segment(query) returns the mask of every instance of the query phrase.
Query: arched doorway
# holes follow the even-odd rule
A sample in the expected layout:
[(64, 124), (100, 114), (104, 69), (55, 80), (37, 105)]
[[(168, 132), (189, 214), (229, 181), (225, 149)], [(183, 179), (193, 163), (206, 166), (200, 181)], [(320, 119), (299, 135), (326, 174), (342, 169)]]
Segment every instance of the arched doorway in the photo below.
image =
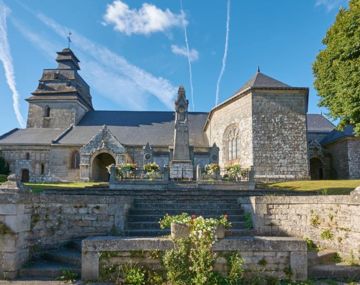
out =
[(93, 181), (97, 181), (108, 182), (109, 180), (109, 174), (107, 168), (108, 165), (115, 164), (115, 160), (111, 154), (107, 153), (100, 153), (93, 159), (92, 166), (92, 179)]
[(28, 182), (29, 182), (30, 178), (29, 171), (28, 169), (22, 169), (21, 172), (21, 182), (25, 183)]
[(318, 158), (311, 158), (310, 161), (310, 175), (312, 180), (319, 180), (323, 179), (323, 166), (322, 161)]

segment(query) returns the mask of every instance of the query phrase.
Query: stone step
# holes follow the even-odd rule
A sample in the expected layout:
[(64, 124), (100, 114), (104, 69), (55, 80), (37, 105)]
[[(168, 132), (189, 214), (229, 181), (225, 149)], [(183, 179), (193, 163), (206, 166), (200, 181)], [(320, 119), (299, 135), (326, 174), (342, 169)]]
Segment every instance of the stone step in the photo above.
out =
[(62, 263), (51, 261), (44, 260), (40, 260), (29, 264), (25, 268), (20, 269), (19, 274), (20, 277), (25, 278), (23, 277), (30, 278), (39, 278), (44, 279), (44, 278), (56, 280), (55, 279), (61, 276), (64, 270), (69, 270), (79, 275), (80, 277), (80, 268), (77, 266)]
[[(134, 214), (132, 214), (128, 216), (128, 222), (150, 222), (157, 221), (157, 222), (165, 216), (161, 214), (149, 215), (151, 214), (146, 215), (140, 214), (141, 215)], [(242, 214), (238, 215), (229, 215), (229, 217), (228, 217), (231, 222), (239, 222), (244, 221), (244, 215)], [(218, 215), (202, 215), (206, 218), (217, 218), (220, 216)]]
[(60, 248), (58, 249), (50, 250), (44, 253), (42, 256), (43, 259), (71, 265), (75, 266), (79, 268), (81, 267), (81, 252), (77, 250), (68, 248)]
[(308, 274), (309, 278), (337, 280), (359, 280), (360, 278), (360, 266), (351, 266), (346, 264), (340, 263), (336, 264), (334, 264), (318, 265), (310, 266), (308, 270)]
[[(146, 230), (138, 229), (136, 230), (128, 230), (124, 231), (124, 235), (126, 236), (135, 237), (152, 237), (165, 236), (170, 235), (170, 230), (168, 229), (160, 230), (162, 229), (154, 230)], [(247, 236), (253, 236), (255, 232), (253, 230), (243, 229), (229, 229), (231, 230), (226, 230), (226, 236), (232, 237)]]
[(337, 256), (337, 252), (333, 250), (322, 250), (322, 251), (315, 252), (317, 251), (309, 251), (308, 254), (308, 266), (326, 264), (334, 264), (336, 261)]
[(135, 203), (133, 207), (136, 209), (167, 209), (171, 208), (172, 209), (180, 209), (180, 210), (185, 208), (198, 209), (220, 209), (218, 210), (224, 209), (235, 210), (241, 208), (239, 207), (241, 206), (236, 203), (229, 203), (217, 202), (219, 203), (214, 202), (210, 203), (208, 202), (204, 202), (200, 203), (200, 202), (185, 203), (181, 202), (177, 203), (178, 202), (168, 203), (160, 203), (156, 202), (158, 203)]
[(187, 213), (191, 215), (209, 215), (214, 217), (218, 217), (224, 214), (226, 214), (230, 216), (235, 215), (241, 215), (245, 212), (239, 207), (238, 209), (234, 210), (235, 209), (230, 209), (230, 210), (226, 208), (222, 209), (196, 209), (192, 208), (172, 209), (147, 209), (131, 208), (129, 211), (129, 216), (132, 215), (166, 215), (164, 214), (174, 215), (183, 213)]
[[(153, 229), (155, 230), (160, 228), (159, 223), (157, 222), (149, 221), (151, 222), (146, 222), (140, 221), (142, 222), (128, 222), (127, 227), (128, 230), (134, 230), (147, 229), (151, 230)], [(245, 223), (243, 222), (232, 222), (232, 226), (231, 229), (242, 229), (245, 227)]]

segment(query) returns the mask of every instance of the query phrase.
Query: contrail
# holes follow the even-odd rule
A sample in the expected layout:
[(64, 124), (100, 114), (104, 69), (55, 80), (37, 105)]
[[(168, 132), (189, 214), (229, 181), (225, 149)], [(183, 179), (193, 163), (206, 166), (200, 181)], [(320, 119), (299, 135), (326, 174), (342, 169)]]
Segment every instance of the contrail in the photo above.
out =
[(187, 54), (189, 73), (189, 77), (191, 93), (192, 109), (192, 111), (195, 111), (194, 94), (193, 85), (192, 66), (190, 56), (190, 51), (188, 38), (186, 25), (184, 15), (185, 17), (185, 13), (184, 13), (182, 0), (180, 0), (181, 12), (183, 16), (182, 22), (184, 31), (186, 48), (187, 50)]
[(228, 51), (229, 32), (230, 30), (230, 5), (231, 0), (228, 0), (227, 5), (227, 12), (226, 31), (225, 46), (224, 53), (222, 61), (222, 65), (220, 73), (217, 81), (216, 92), (216, 102), (215, 106), (217, 106), (219, 101), (219, 94), (220, 84), (226, 67), (226, 63)]
[(10, 9), (6, 5), (0, 1), (0, 61), (2, 62), (8, 87), (12, 91), (13, 108), (18, 122), (21, 127), (25, 127), (25, 121), (20, 111), (19, 100), (20, 96), (17, 90), (16, 86), (14, 69), (8, 40), (7, 31), (7, 22), (6, 22), (8, 14), (10, 13)]

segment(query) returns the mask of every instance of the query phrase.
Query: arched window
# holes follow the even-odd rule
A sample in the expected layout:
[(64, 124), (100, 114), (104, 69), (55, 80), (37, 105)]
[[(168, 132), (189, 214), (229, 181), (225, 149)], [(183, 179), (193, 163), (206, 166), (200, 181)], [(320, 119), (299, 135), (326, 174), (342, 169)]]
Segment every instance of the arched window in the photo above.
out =
[(226, 162), (230, 162), (235, 160), (239, 158), (240, 156), (240, 139), (239, 132), (238, 128), (236, 124), (231, 124), (233, 125), (228, 126), (225, 131), (223, 136), (224, 156)]
[(47, 104), (44, 108), (44, 112), (43, 116), (46, 117), (50, 117), (50, 108)]
[(40, 171), (41, 175), (44, 175), (45, 173), (45, 166), (42, 162), (41, 166), (41, 170)]
[(71, 168), (74, 169), (79, 169), (80, 167), (80, 155), (78, 151), (74, 151), (71, 156)]
[(28, 160), (30, 160), (30, 154), (28, 151), (25, 155), (25, 159)]

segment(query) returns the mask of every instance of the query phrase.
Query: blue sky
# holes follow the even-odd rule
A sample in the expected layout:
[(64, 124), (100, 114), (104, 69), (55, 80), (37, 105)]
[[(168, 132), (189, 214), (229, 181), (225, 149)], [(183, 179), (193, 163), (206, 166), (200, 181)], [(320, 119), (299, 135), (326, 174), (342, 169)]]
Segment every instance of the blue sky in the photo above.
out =
[[(217, 85), (219, 81), (219, 102), (231, 96), (243, 83), (254, 75), (259, 64), (262, 72), (290, 85), (310, 88), (309, 113), (327, 112), (317, 106), (318, 99), (313, 86), (312, 63), (322, 46), (321, 42), (327, 30), (334, 21), (339, 7), (348, 5), (346, 0), (304, 0), (300, 1), (278, 0), (258, 0), (246, 1), (230, 0), (183, 0), (183, 13), (180, 0), (162, 1), (115, 0), (101, 1), (77, 0), (0, 0), (0, 134), (20, 126), (22, 116), (26, 121), (28, 105), (25, 100), (36, 87), (43, 69), (56, 67), (55, 52), (67, 46), (66, 33), (72, 32), (72, 48), (81, 61), (81, 74), (90, 86), (95, 110), (172, 110), (172, 104), (178, 85), (185, 85), (191, 108), (197, 111), (208, 111), (215, 105)], [(224, 61), (224, 49), (228, 22), (227, 56)], [(189, 61), (191, 66), (193, 97), (189, 72)], [(13, 108), (14, 98), (18, 100), (18, 107)], [(223, 76), (218, 80), (223, 67)]]

